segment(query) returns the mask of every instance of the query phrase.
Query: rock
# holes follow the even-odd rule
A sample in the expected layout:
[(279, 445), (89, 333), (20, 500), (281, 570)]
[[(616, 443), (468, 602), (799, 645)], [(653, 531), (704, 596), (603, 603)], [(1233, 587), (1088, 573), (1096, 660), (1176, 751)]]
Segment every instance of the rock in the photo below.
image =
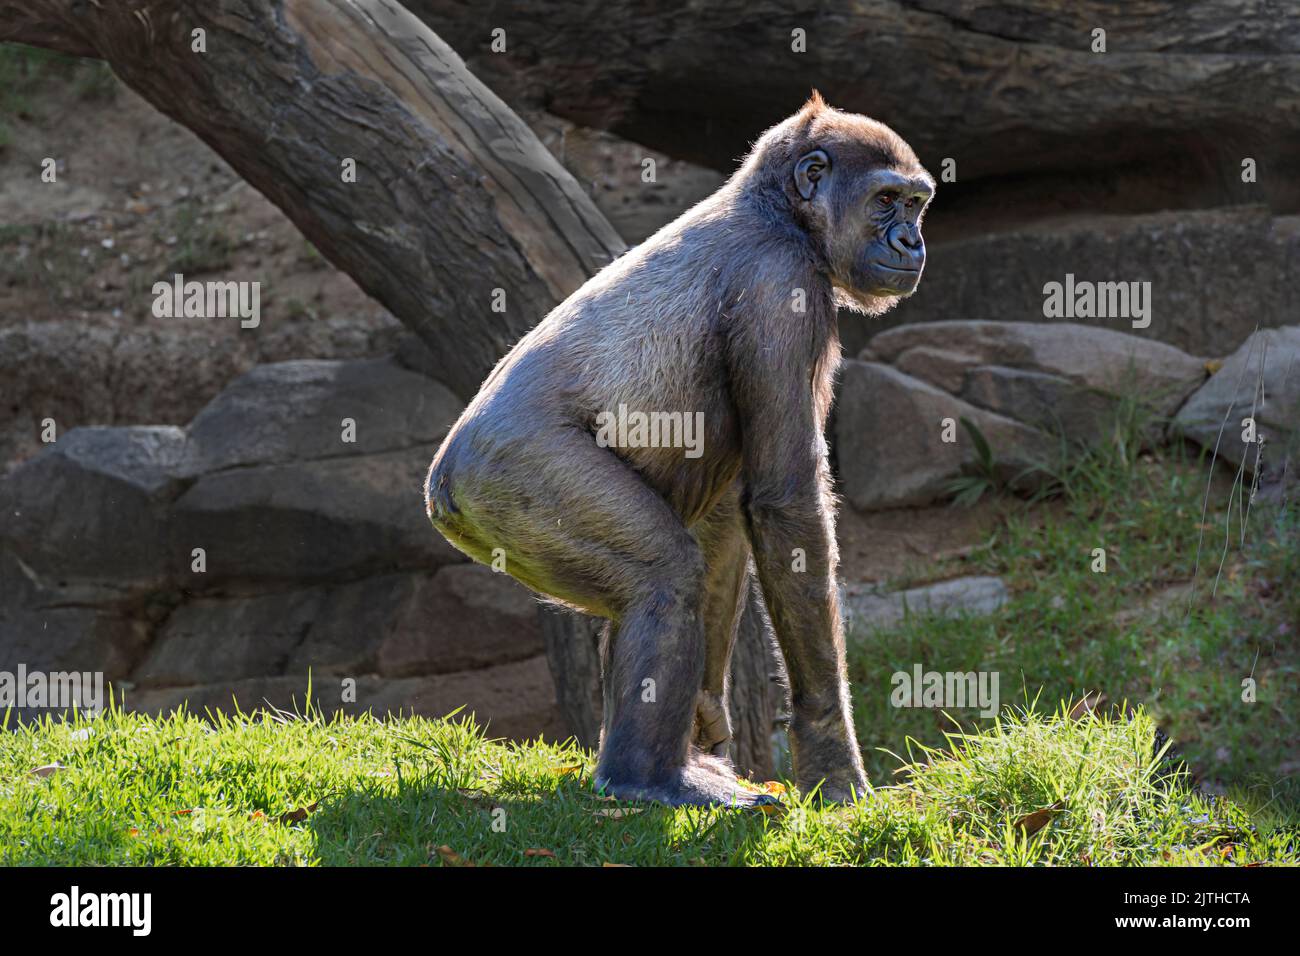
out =
[(999, 478), (1010, 481), (1046, 459), (1046, 452), (1056, 446), (1043, 432), (976, 406), (881, 363), (851, 361), (844, 363), (835, 429), (836, 450), (844, 493), (855, 507), (865, 509), (924, 504), (944, 496), (951, 481), (976, 461), (975, 447), (963, 428), (957, 427), (955, 443), (942, 442), (942, 420), (966, 417), (978, 427), (992, 447)]
[[(462, 715), (473, 714), (480, 724), (489, 724), (491, 735), (526, 741), (542, 734), (557, 740), (562, 733), (562, 724), (554, 699), (554, 691), (545, 657), (541, 655), (523, 660), (464, 672), (398, 679), (365, 675), (352, 678), (312, 676), (313, 704), (326, 713), (338, 711), (354, 715), (370, 712), (380, 716), (399, 713), (440, 718), (463, 706)], [(185, 704), (191, 712), (203, 713), (205, 709), (232, 714), (236, 705), (245, 712), (268, 704), (290, 711), (303, 709), (309, 677), (305, 672), (299, 674), (211, 682), (188, 687), (134, 688), (126, 693), (126, 706), (133, 711), (152, 714), (170, 713)]]
[[(1191, 392), (1205, 380), (1204, 361), (1167, 344), (1108, 328), (1065, 322), (1046, 324), (1027, 322), (943, 321), (895, 328), (876, 335), (869, 344), (873, 356), (952, 392), (959, 369), (986, 366), (1040, 373), (1115, 396), (1132, 395), (1147, 403), (1160, 415), (1172, 415)], [(943, 359), (935, 359), (936, 350), (944, 353)]]
[(265, 587), (272, 582), (314, 582), (405, 569), (427, 569), (467, 560), (431, 528), (424, 512), (421, 489), (432, 451), (423, 446), (414, 449), (373, 455), (232, 469), (202, 476), (175, 504), (171, 546), (179, 566), (188, 569), (191, 551), (200, 546), (206, 550), (207, 571), (201, 575), (186, 571), (181, 580), (187, 587), (208, 589), (236, 582)]
[(529, 657), (543, 652), (536, 597), (511, 578), (480, 564), (460, 564), (441, 568), (434, 576), (415, 579), (413, 588), (398, 611), (394, 629), (378, 648), (378, 670), (385, 675), (401, 676), (464, 670)]
[(252, 335), (235, 323), (217, 324), (208, 319), (174, 319), (152, 327), (118, 326), (97, 320), (64, 319), (4, 326), (0, 315), (0, 381), (5, 383), (6, 402), (0, 405), (0, 467), (8, 468), (42, 450), (35, 440), (44, 418), (53, 417), (62, 435), (75, 427), (141, 423), (184, 425), (237, 376), (258, 365), (306, 355), (327, 359), (378, 355), (392, 347), (402, 326), (382, 311), (372, 315), (266, 323)]
[(480, 565), (466, 564), (444, 567), (434, 574), (381, 575), (333, 587), (317, 587), (243, 597), (200, 598), (183, 604), (166, 621), (148, 653), (130, 676), (142, 688), (192, 685), (296, 674), (356, 676), (377, 673), (385, 677), (411, 677), (483, 668), (533, 657), (543, 652), (535, 598), (511, 578)]
[(0, 542), (50, 585), (76, 578), (113, 582), (120, 588), (145, 589), (160, 586), (168, 576), (167, 511), (169, 500), (182, 484), (177, 472), (184, 444), (184, 431), (170, 426), (74, 429), (0, 481)]
[(864, 584), (845, 584), (844, 602), (849, 614), (847, 624), (860, 635), (873, 628), (886, 628), (898, 623), (908, 614), (928, 613), (949, 617), (965, 614), (984, 615), (992, 613), (1005, 604), (1008, 597), (1007, 589), (1000, 578), (988, 576), (973, 576), (953, 579), (903, 591), (881, 594)]
[(967, 369), (960, 395), (975, 405), (1021, 421), (1054, 436), (1062, 436), (1073, 442), (1092, 442), (1113, 421), (1120, 403), (1118, 397), (1078, 384), (1059, 376), (1007, 367), (982, 365)]
[[(1211, 450), (1234, 465), (1240, 465), (1245, 458), (1247, 470), (1253, 474), (1258, 456), (1262, 476), (1279, 481), (1289, 451), (1288, 479), (1300, 468), (1296, 436), (1300, 435), (1300, 325), (1259, 331), (1223, 362), (1221, 368), (1180, 408), (1170, 429)], [(1264, 447), (1243, 442), (1243, 420), (1254, 411), (1257, 435), (1265, 436)]]
[(132, 681), (140, 687), (199, 684), (283, 674), (287, 660), (307, 637), (311, 623), (319, 617), (326, 598), (323, 588), (261, 595), (247, 598), (191, 600), (180, 607), (168, 618), (143, 661), (133, 670)]
[(287, 672), (352, 675), (377, 672), (386, 677), (407, 677), (481, 668), (534, 656), (543, 651), (535, 598), (512, 579), (475, 563), (443, 567), (434, 574), (384, 575), (332, 588), (304, 639), (297, 644), (286, 663)]
[(85, 607), (20, 608), (5, 603), (0, 606), (0, 670), (11, 670), (21, 662), (30, 671), (59, 671), (102, 672), (108, 681), (129, 675), (132, 664), (147, 647), (151, 635), (145, 622), (112, 611)]
[[(377, 454), (419, 446), (429, 459), (463, 405), (444, 385), (402, 368), (390, 359), (350, 361), (295, 361), (259, 366), (230, 384), (197, 415), (189, 427), (185, 473), (197, 476), (232, 467), (286, 463), (343, 456)], [(355, 421), (355, 441), (342, 441), (344, 419)]]
[[(928, 244), (928, 260), (919, 291), (880, 322), (921, 326), (954, 318), (1051, 325), (1061, 321), (1044, 317), (1044, 284), (1064, 281), (1067, 273), (1085, 281), (1150, 282), (1151, 302), (1150, 327), (1136, 330), (1128, 318), (1084, 319), (1095, 330), (1129, 334), (1150, 343), (1163, 342), (1195, 355), (1223, 355), (1237, 348), (1258, 326), (1281, 326), (1300, 309), (1300, 217), (1273, 215), (1265, 205), (1164, 212), (1132, 216), (1079, 216)], [(850, 323), (849, 343), (859, 341)], [(942, 340), (933, 340), (934, 347), (949, 348)]]
[(944, 496), (952, 481), (979, 461), (972, 441), (964, 429), (957, 430), (954, 443), (942, 441), (940, 424), (944, 418), (972, 420), (991, 446), (998, 480), (1029, 488), (1043, 479), (1032, 470), (1055, 459), (1062, 444), (1093, 444), (1109, 434), (1128, 396), (1146, 408), (1148, 439), (1154, 440), (1161, 434), (1160, 420), (1170, 417), (1205, 377), (1205, 363), (1168, 345), (1106, 329), (1071, 323), (960, 322), (909, 325), (885, 331), (874, 337), (861, 355), (872, 360), (845, 363), (834, 426), (839, 470), (848, 499), (859, 509), (927, 504)]

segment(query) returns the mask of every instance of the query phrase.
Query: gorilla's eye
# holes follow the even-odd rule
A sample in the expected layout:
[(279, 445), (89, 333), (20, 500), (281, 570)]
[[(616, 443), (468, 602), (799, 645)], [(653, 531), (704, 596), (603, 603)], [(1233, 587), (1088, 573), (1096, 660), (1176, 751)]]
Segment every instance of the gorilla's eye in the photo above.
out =
[(904, 204), (907, 209), (912, 209), (915, 205), (916, 201), (916, 197), (908, 197)]
[(892, 192), (883, 192), (877, 196), (877, 200), (881, 205), (886, 206), (892, 205), (897, 197), (897, 194)]

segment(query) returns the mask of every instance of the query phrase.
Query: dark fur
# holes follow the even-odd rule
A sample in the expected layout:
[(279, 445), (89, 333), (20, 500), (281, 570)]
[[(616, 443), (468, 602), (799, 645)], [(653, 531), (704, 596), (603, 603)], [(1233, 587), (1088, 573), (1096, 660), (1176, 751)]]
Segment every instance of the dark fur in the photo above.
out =
[[(834, 506), (823, 435), (840, 349), (836, 331), (837, 305), (876, 315), (914, 287), (924, 255), (918, 226), (934, 183), (899, 136), (875, 121), (831, 109), (815, 97), (798, 113), (764, 134), (735, 175), (719, 191), (588, 281), (518, 343), (493, 371), (435, 456), (425, 489), (431, 521), (453, 544), (481, 562), (504, 548), (507, 572), (542, 595), (610, 620), (602, 652), (605, 708), (597, 781), (614, 795), (678, 804), (751, 803), (725, 759), (727, 672), (751, 552), (786, 664), (793, 699), (792, 741), (798, 785), (838, 800), (863, 791), (865, 779), (850, 717), (837, 593)], [(606, 448), (595, 442), (596, 416), (624, 403), (630, 410), (704, 412), (703, 456), (691, 460), (678, 448)], [(897, 203), (875, 195), (882, 175), (899, 188)], [(795, 548), (806, 553), (806, 571), (791, 570)], [(806, 311), (792, 308), (794, 289), (806, 292)], [(646, 678), (655, 680), (655, 701), (641, 699)], [(914, 277), (887, 267), (916, 266)]]

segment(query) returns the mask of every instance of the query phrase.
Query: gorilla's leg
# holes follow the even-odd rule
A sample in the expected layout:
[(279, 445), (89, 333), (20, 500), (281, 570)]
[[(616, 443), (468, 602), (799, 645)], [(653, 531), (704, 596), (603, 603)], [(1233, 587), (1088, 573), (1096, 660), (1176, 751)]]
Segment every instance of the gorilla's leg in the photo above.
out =
[(695, 717), (694, 742), (701, 751), (718, 756), (727, 756), (731, 737), (731, 729), (728, 708), (730, 684), (730, 662), (740, 621), (741, 599), (746, 589), (749, 548), (739, 504), (739, 488), (733, 488), (721, 502), (693, 528), (704, 556), (706, 567), (703, 600), (704, 627), (706, 648), (704, 674)]
[(700, 545), (665, 500), (610, 450), (598, 447), (591, 435), (565, 428), (537, 430), (525, 440), (536, 449), (514, 447), (511, 459), (486, 461), (465, 452), (436, 464), (430, 476), (430, 516), (444, 534), (481, 560), (490, 560), (494, 548), (505, 549), (505, 570), (529, 587), (612, 621), (604, 642), (604, 722), (596, 782), (609, 793), (627, 799), (651, 799), (670, 804), (752, 804), (757, 798), (738, 788), (735, 777), (692, 751), (689, 742), (706, 660), (703, 615), (706, 569)]

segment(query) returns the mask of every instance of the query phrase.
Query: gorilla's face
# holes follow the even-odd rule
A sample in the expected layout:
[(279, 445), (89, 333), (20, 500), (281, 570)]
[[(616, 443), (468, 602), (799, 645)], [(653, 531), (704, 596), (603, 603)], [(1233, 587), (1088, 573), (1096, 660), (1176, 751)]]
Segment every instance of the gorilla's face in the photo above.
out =
[(853, 258), (849, 271), (849, 285), (856, 291), (875, 296), (909, 295), (918, 285), (926, 257), (921, 228), (921, 218), (933, 192), (927, 176), (910, 175), (894, 169), (880, 169), (869, 172), (863, 179), (863, 187), (858, 199), (861, 226), (858, 236), (860, 252)]
[(901, 162), (881, 162), (880, 157), (888, 153), (874, 140), (888, 129), (873, 123), (851, 140), (808, 151), (795, 165), (795, 188), (810, 207), (808, 221), (817, 224), (839, 305), (876, 315), (916, 289), (925, 263), (925, 248), (921, 230), (922, 216), (934, 193), (934, 179), (911, 158)]

